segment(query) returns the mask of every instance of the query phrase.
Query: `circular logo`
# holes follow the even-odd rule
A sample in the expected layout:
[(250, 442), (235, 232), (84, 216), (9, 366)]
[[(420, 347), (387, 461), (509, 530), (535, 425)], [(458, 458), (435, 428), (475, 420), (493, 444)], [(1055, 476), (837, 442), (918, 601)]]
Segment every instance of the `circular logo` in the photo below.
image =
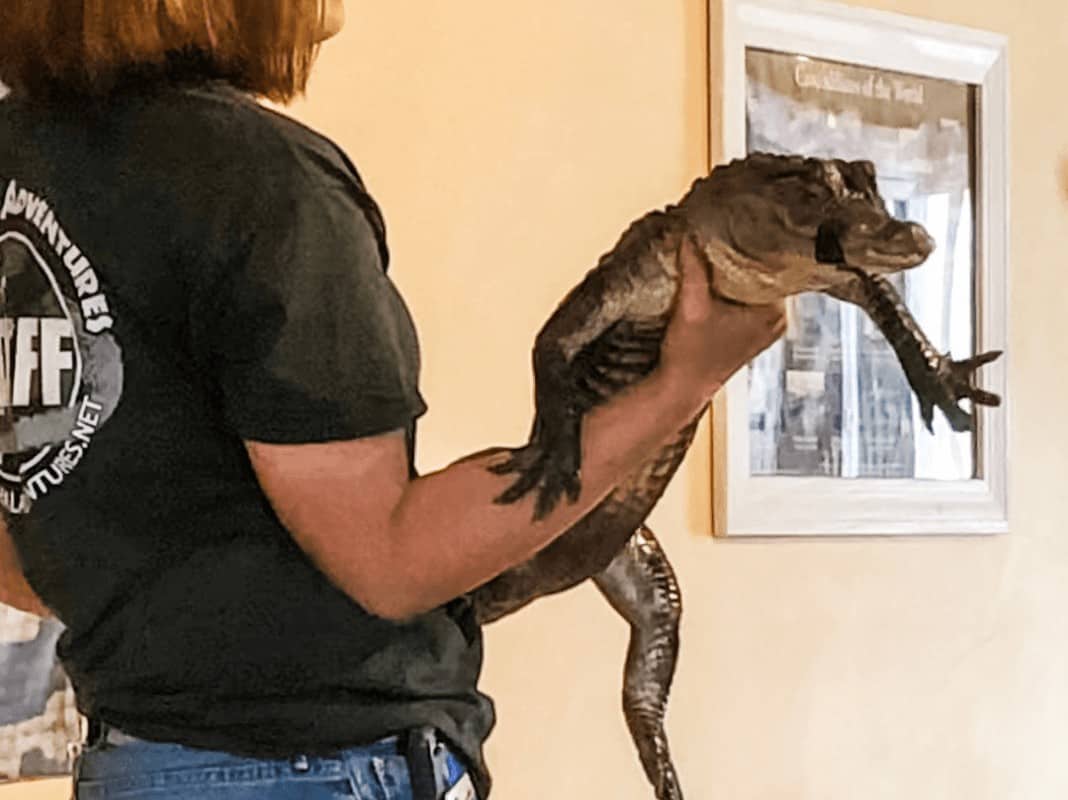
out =
[(83, 252), (67, 236), (45, 201), (10, 182), (0, 214), (0, 502), (13, 513), (25, 513), (35, 499), (60, 485), (79, 463), (95, 434), (115, 409), (122, 393), (122, 352), (110, 331), (113, 321), (96, 272)]

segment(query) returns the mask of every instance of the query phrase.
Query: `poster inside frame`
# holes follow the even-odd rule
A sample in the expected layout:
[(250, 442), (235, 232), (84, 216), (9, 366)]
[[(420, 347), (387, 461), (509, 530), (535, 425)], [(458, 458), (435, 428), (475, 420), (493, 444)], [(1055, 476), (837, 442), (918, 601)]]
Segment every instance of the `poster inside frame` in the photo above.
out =
[[(712, 164), (764, 149), (849, 158), (872, 158), (898, 186), (885, 189), (900, 213), (932, 220), (938, 246), (958, 255), (915, 270), (911, 300), (946, 307), (944, 344), (956, 358), (988, 350), (1005, 350), (1008, 337), (1008, 243), (1007, 42), (1005, 36), (883, 12), (809, 0), (722, 0), (722, 16), (711, 13), (712, 58), (712, 87), (722, 79), (721, 148), (713, 134)], [(934, 435), (921, 428), (897, 377), (875, 338), (861, 336), (864, 312), (820, 306), (814, 295), (805, 300), (810, 314), (833, 322), (838, 351), (816, 366), (783, 361), (782, 349), (737, 374), (715, 403), (713, 419), (713, 532), (718, 536), (789, 536), (997, 534), (1008, 531), (1007, 355), (980, 370), (979, 385), (1003, 397), (1001, 407), (979, 409), (975, 432), (955, 435), (936, 424)], [(857, 409), (865, 411), (865, 382), (857, 379), (858, 364), (868, 377), (876, 370), (885, 408), (894, 414), (893, 436), (857, 443)], [(937, 178), (940, 185), (920, 191), (908, 179), (915, 172)], [(786, 423), (771, 433), (764, 431), (764, 406)], [(851, 135), (828, 128), (824, 137), (812, 122), (834, 126), (838, 120), (856, 128)], [(910, 166), (908, 153), (938, 154), (930, 163)], [(925, 192), (957, 215), (947, 228), (945, 208), (927, 205)], [(827, 416), (830, 435), (816, 437), (820, 412)], [(808, 430), (788, 430), (803, 410)], [(792, 305), (792, 329), (802, 307)], [(794, 97), (804, 115), (788, 109)], [(942, 283), (957, 289), (942, 298)], [(836, 397), (821, 396), (834, 383)], [(815, 395), (820, 402), (804, 404), (806, 395)]]

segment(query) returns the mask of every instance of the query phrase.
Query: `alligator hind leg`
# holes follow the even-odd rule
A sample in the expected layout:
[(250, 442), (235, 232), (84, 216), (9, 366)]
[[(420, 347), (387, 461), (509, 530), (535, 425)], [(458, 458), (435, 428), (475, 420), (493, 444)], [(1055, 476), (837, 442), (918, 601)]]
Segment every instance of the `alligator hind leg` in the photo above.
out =
[(682, 793), (671, 758), (664, 726), (664, 718), (679, 651), (679, 624), (681, 612), (681, 594), (673, 571), (662, 549), (651, 531), (643, 525), (604, 571), (593, 577), (596, 585), (612, 606), (632, 626), (625, 670), (623, 696), (624, 713), (646, 774), (656, 793), (657, 800), (682, 800)]

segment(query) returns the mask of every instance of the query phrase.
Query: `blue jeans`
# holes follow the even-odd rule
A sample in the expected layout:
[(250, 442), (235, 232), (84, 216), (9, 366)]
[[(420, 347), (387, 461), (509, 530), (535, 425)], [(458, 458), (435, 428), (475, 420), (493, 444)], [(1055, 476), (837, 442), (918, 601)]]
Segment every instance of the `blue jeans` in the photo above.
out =
[[(413, 800), (408, 766), (394, 736), (371, 745), (344, 750), (325, 758), (297, 754), (288, 759), (262, 760), (162, 743), (148, 742), (113, 731), (100, 743), (83, 751), (75, 766), (75, 800)], [(463, 766), (451, 752), (442, 768), (448, 770), (447, 786), (463, 773)]]

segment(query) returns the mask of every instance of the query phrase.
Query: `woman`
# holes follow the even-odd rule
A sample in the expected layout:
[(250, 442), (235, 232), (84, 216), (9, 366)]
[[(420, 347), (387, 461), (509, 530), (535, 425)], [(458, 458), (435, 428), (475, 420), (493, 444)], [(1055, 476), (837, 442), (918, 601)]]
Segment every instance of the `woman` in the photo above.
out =
[(76, 769), (78, 798), (457, 798), (471, 781), (483, 798), (490, 788), (481, 748), (492, 724), (492, 704), (477, 689), (482, 640), (463, 595), (551, 542), (597, 503), (626, 472), (691, 418), (728, 377), (782, 333), (782, 309), (746, 310), (713, 302), (699, 257), (683, 247), (683, 284), (657, 371), (633, 389), (590, 414), (584, 426), (583, 494), (534, 524), (531, 500), (504, 506), (492, 503), (511, 480), (488, 472), (489, 456), (470, 456), (435, 474), (416, 477), (410, 465), (415, 420), (423, 413), (415, 332), (403, 303), (385, 274), (388, 258), (381, 216), (349, 160), (328, 140), (254, 102), (255, 95), (286, 101), (303, 90), (317, 47), (343, 22), (342, 0), (9, 0), (0, 7), (0, 78), (13, 92), (0, 107), (0, 263), (5, 382), (0, 471), (7, 529), (0, 538), (0, 600), (36, 613), (55, 613), (67, 629), (57, 649), (92, 728)]

